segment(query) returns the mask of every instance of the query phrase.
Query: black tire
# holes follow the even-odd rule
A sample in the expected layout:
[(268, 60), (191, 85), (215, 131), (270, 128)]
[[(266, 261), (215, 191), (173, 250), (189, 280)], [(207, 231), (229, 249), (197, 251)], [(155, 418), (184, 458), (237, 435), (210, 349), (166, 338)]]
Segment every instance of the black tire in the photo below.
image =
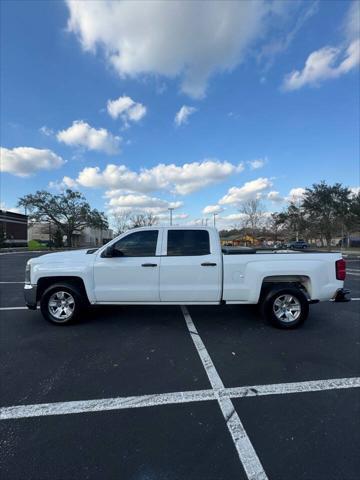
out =
[[(42, 295), (40, 301), (40, 307), (42, 314), (46, 320), (57, 325), (69, 325), (79, 320), (84, 309), (85, 303), (81, 291), (75, 286), (71, 284), (64, 283), (60, 284), (55, 284), (46, 289)], [(67, 315), (60, 319), (51, 312), (51, 307), (49, 307), (49, 302), (52, 297), (58, 293), (61, 297), (61, 292), (64, 292), (65, 300), (70, 301), (69, 305), (71, 306), (70, 310), (73, 310), (71, 314)], [(73, 305), (72, 307), (71, 297), (74, 301)]]
[[(291, 329), (300, 326), (307, 319), (309, 312), (309, 304), (306, 296), (301, 289), (294, 286), (273, 288), (269, 291), (267, 293), (261, 301), (261, 310), (264, 318), (274, 325), (275, 327), (285, 329)], [(292, 320), (287, 316), (288, 314), (279, 307), (279, 304), (289, 305), (283, 307), (284, 310), (290, 310), (290, 316), (297, 317)], [(297, 316), (297, 308), (299, 308), (299, 313)], [(290, 297), (294, 300), (289, 301)]]

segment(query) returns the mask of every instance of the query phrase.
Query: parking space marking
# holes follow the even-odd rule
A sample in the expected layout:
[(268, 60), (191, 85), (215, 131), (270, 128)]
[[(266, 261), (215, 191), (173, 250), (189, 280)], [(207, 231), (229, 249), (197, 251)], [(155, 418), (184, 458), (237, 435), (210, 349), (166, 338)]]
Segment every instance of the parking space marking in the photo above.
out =
[(22, 281), (0, 281), (0, 284), (23, 284), (26, 282)]
[(154, 394), (136, 396), (107, 398), (92, 400), (72, 401), (0, 407), (0, 420), (6, 420), (46, 416), (76, 414), (115, 410), (119, 410), (197, 402), (232, 399), (248, 397), (313, 392), (341, 389), (360, 388), (360, 376), (351, 378), (345, 378), (274, 384), (245, 386), (203, 390)]
[(202, 362), (211, 384), (230, 433), (233, 440), (241, 462), (249, 480), (265, 480), (268, 478), (259, 459), (230, 398), (219, 395), (219, 392), (225, 388), (223, 383), (199, 334), (185, 305), (180, 307), (182, 311), (190, 334)]
[(0, 256), (7, 255), (22, 254), (26, 254), (30, 255), (36, 253), (51, 253), (51, 251), (43, 250), (34, 250), (32, 251), (26, 250), (24, 251), (4, 252), (2, 252), (1, 251)]
[(278, 384), (274, 384), (254, 386), (250, 386), (227, 388), (224, 390), (226, 395), (231, 398), (241, 398), (255, 396), (259, 396), (300, 393), (313, 392), (338, 389), (359, 388), (360, 386), (360, 377), (354, 377), (350, 378), (346, 378), (296, 382)]
[(16, 306), (14, 307), (0, 307), (0, 311), (19, 310), (26, 310), (29, 308), (25, 306)]
[(147, 407), (204, 401), (215, 400), (215, 394), (214, 390), (208, 389), (204, 390), (144, 395), (140, 396), (120, 397), (91, 400), (61, 402), (27, 405), (20, 405), (0, 408), (0, 420), (4, 420), (25, 418), (47, 416), (86, 413)]
[(360, 273), (348, 272), (347, 271), (347, 275), (358, 276), (360, 276)]

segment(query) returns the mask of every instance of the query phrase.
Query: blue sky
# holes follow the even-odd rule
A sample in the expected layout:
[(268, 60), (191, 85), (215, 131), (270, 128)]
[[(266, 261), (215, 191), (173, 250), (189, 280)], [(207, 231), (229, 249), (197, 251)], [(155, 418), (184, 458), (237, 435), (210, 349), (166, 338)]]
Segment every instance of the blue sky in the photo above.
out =
[(14, 208), (19, 196), (42, 188), (57, 192), (67, 186), (81, 190), (93, 206), (108, 212), (151, 211), (164, 220), (169, 206), (175, 207), (176, 222), (192, 222), (218, 212), (221, 226), (229, 226), (241, 221), (238, 212), (242, 202), (250, 198), (260, 198), (268, 211), (283, 210), (289, 198), (301, 195), (303, 188), (323, 179), (330, 183), (339, 181), (350, 187), (359, 186), (359, 3), (343, 1), (203, 2), (91, 2), (33, 1), (1, 1), (1, 201), (3, 207)]

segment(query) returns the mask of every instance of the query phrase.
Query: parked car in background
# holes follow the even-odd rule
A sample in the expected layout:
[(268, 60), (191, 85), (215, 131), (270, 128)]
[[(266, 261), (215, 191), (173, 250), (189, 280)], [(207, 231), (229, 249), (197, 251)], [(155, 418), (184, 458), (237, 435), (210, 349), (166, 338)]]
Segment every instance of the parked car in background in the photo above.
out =
[(306, 242), (303, 240), (297, 240), (299, 241), (294, 241), (290, 242), (287, 244), (287, 248), (298, 250), (296, 249), (305, 249), (310, 247), (310, 245)]

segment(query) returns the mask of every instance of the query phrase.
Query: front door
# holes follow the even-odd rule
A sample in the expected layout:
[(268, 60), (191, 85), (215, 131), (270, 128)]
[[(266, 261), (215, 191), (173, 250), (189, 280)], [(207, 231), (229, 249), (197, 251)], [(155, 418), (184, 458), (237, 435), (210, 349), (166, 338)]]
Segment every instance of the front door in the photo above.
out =
[(111, 258), (97, 257), (94, 264), (94, 282), (95, 294), (97, 302), (159, 302), (159, 282), (160, 258), (157, 254), (157, 249), (160, 249), (160, 234), (158, 229), (151, 230), (136, 231), (127, 234), (118, 240), (113, 246), (113, 255)]

